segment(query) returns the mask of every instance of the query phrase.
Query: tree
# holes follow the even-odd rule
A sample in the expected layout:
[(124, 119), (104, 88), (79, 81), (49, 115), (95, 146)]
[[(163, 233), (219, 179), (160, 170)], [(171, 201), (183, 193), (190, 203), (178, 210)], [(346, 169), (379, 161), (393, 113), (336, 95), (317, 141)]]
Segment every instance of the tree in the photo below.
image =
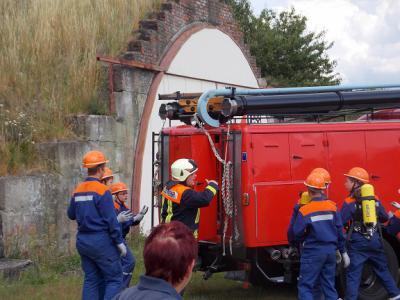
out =
[(265, 77), (269, 85), (276, 86), (301, 86), (332, 85), (339, 84), (341, 80), (338, 73), (334, 72), (337, 62), (329, 58), (327, 51), (333, 46), (333, 42), (329, 42), (325, 41), (325, 32), (314, 33), (307, 30), (307, 18), (296, 13), (294, 8), (282, 12), (278, 15), (273, 11), (265, 8), (258, 17), (253, 14), (250, 4), (247, 0), (225, 0), (232, 6), (235, 17), (239, 23), (244, 34), (244, 40), (250, 47), (251, 52), (256, 58), (257, 64), (260, 68), (263, 77)]

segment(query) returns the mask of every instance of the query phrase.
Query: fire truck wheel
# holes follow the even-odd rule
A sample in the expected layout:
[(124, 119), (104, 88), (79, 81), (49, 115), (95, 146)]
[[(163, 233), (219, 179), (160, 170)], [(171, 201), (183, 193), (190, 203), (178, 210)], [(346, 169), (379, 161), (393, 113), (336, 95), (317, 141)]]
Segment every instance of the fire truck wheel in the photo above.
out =
[[(359, 300), (383, 300), (388, 299), (388, 295), (385, 289), (381, 284), (379, 280), (373, 271), (372, 267), (367, 263), (364, 267), (360, 286), (359, 291)], [(397, 258), (395, 253), (391, 245), (384, 239), (384, 247), (388, 263), (389, 269), (395, 281), (398, 282), (398, 276), (399, 278), (398, 270), (399, 266)], [(340, 297), (344, 298), (345, 288), (346, 288), (345, 273), (342, 269), (338, 274), (336, 284)]]

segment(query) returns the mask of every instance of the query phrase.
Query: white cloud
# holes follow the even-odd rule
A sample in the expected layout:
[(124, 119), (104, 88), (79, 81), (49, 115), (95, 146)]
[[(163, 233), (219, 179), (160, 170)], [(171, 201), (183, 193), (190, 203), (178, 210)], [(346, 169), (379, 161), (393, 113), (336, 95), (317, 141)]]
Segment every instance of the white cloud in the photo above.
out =
[(332, 0), (328, 1), (322, 0), (251, 0), (254, 11), (258, 13), (265, 7), (279, 12), (294, 6), (297, 12), (307, 17), (309, 30), (317, 32), (326, 31), (326, 41), (334, 41), (334, 46), (329, 51), (330, 57), (337, 60), (338, 64), (336, 71), (340, 73), (345, 83), (369, 83), (373, 84), (382, 83), (400, 83), (400, 0)]

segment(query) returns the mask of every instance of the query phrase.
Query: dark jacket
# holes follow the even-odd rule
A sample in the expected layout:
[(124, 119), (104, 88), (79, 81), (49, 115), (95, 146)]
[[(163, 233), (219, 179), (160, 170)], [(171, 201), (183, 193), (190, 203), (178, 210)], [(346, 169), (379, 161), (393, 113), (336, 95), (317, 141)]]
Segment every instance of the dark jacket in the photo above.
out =
[(175, 220), (183, 223), (193, 231), (195, 237), (197, 238), (197, 231), (199, 226), (200, 210), (201, 207), (207, 207), (218, 190), (218, 186), (210, 182), (202, 192), (198, 192), (189, 187), (188, 187), (177, 181), (168, 181), (161, 194), (163, 196), (161, 216), (161, 222), (168, 223)]
[(138, 284), (136, 286), (126, 289), (115, 297), (112, 299), (117, 300), (174, 300), (181, 300), (183, 299), (177, 292), (171, 284), (162, 279), (144, 275), (142, 275), (139, 280)]

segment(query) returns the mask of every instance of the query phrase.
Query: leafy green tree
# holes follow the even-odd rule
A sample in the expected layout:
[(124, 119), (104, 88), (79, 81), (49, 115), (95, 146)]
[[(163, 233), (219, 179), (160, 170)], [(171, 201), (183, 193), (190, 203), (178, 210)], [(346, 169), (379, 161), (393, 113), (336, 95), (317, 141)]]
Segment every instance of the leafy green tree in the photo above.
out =
[(341, 80), (339, 74), (334, 71), (337, 63), (329, 58), (327, 51), (333, 46), (333, 42), (326, 42), (324, 31), (318, 33), (307, 31), (307, 18), (296, 13), (294, 8), (282, 12), (278, 15), (273, 11), (265, 8), (257, 18), (252, 11), (248, 0), (225, 0), (232, 6), (235, 17), (239, 23), (244, 34), (244, 40), (250, 47), (251, 53), (256, 57), (257, 63), (261, 70), (263, 78), (265, 77), (269, 85), (276, 86), (301, 86), (332, 85), (339, 84)]

